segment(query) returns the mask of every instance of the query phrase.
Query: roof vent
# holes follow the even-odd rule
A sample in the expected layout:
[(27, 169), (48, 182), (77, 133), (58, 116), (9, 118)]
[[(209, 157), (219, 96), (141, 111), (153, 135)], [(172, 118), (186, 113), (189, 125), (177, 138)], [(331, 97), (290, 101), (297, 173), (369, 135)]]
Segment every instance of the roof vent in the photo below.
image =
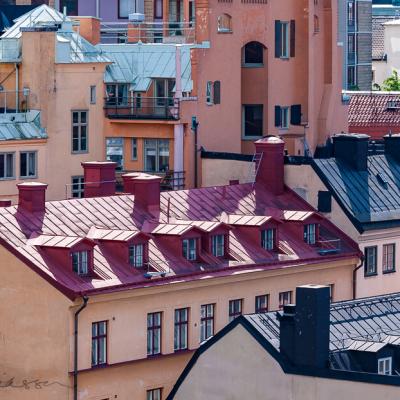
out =
[(400, 101), (392, 100), (388, 100), (390, 101), (387, 101), (386, 109), (390, 111), (395, 111), (400, 109)]
[(387, 187), (389, 183), (389, 179), (387, 175), (385, 173), (381, 172), (379, 172), (376, 176), (378, 180), (381, 184), (382, 185), (386, 188)]

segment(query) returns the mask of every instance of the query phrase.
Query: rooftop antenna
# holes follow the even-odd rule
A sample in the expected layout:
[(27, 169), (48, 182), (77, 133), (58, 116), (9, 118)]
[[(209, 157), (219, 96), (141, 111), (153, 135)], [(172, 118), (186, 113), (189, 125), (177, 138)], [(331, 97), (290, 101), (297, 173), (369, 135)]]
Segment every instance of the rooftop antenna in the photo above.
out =
[(64, 23), (66, 18), (67, 12), (67, 8), (65, 5), (63, 8), (63, 21)]

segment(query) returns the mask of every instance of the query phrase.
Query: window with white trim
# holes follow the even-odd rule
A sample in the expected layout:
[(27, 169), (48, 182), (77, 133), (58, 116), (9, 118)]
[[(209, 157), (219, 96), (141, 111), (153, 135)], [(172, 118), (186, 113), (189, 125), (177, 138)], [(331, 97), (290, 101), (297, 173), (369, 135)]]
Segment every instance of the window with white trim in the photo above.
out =
[(142, 244), (134, 244), (130, 246), (129, 247), (129, 263), (136, 268), (140, 268), (144, 266), (144, 245)]
[(195, 238), (192, 238), (188, 239), (184, 239), (182, 242), (182, 246), (183, 254), (184, 258), (185, 258), (190, 261), (193, 261), (197, 259), (197, 239)]
[(14, 178), (15, 176), (14, 171), (15, 153), (0, 153), (0, 179), (7, 179)]
[(71, 179), (72, 183), (71, 188), (71, 194), (73, 198), (83, 198), (84, 196), (84, 176), (73, 176)]
[(78, 251), (72, 252), (72, 259), (73, 271), (78, 275), (87, 275), (89, 270), (89, 262), (90, 254), (88, 250), (83, 250), (85, 251)]
[(280, 107), (280, 112), (281, 114), (280, 119), (281, 123), (280, 128), (283, 129), (288, 129), (289, 127), (289, 107), (285, 106), (286, 107), (281, 106), (283, 107)]
[(35, 151), (31, 151), (27, 152), (20, 152), (20, 177), (23, 178), (33, 178), (37, 176), (37, 152)]
[(212, 235), (212, 254), (216, 257), (223, 257), (225, 254), (225, 236), (222, 234)]
[(270, 251), (274, 250), (275, 248), (276, 229), (272, 228), (269, 228), (261, 231), (261, 244), (264, 249)]
[(387, 375), (391, 375), (392, 373), (392, 357), (385, 357), (387, 358), (382, 358), (378, 359), (378, 374)]
[(314, 245), (316, 242), (316, 224), (307, 224), (305, 225), (304, 226), (304, 242), (310, 245)]

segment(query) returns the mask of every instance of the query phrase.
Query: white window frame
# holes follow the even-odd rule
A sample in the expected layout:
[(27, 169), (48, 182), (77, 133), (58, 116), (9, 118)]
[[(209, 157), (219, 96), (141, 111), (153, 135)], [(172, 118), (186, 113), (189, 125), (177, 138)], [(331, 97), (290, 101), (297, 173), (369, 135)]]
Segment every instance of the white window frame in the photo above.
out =
[(138, 243), (136, 244), (131, 244), (129, 247), (129, 261), (130, 265), (136, 268), (142, 268), (144, 265), (144, 251), (145, 251), (143, 243)]
[[(168, 143), (168, 171), (169, 169), (169, 165), (171, 158), (170, 147), (170, 143), (169, 139), (149, 139), (143, 139), (143, 145), (144, 149), (143, 160), (144, 171), (149, 172), (164, 172), (167, 170), (160, 170), (160, 162), (161, 152), (167, 148), (166, 144)], [(155, 170), (148, 169), (147, 160), (147, 155), (146, 151), (153, 148), (155, 149)]]
[(137, 138), (131, 138), (131, 159), (136, 161), (138, 158), (138, 149)]
[(261, 242), (262, 248), (268, 251), (271, 251), (275, 249), (276, 232), (276, 228), (268, 228), (261, 231)]
[[(71, 197), (76, 198), (83, 198), (84, 196), (84, 176), (72, 176), (71, 179)], [(73, 187), (77, 186), (78, 188), (76, 189)], [(74, 180), (77, 180), (77, 182), (74, 182)], [(76, 193), (76, 197), (75, 195)]]
[(290, 50), (290, 23), (287, 21), (282, 21), (280, 27), (281, 25), (281, 29), (280, 33), (281, 37), (281, 41), (280, 58), (288, 59), (289, 58)]
[(90, 104), (96, 104), (96, 87), (97, 86), (94, 85), (90, 86)]
[[(90, 251), (88, 250), (82, 250), (80, 251), (76, 251), (72, 252), (71, 256), (72, 258), (72, 263), (73, 269), (76, 274), (80, 276), (84, 276), (88, 274), (89, 270), (90, 255)], [(77, 267), (76, 270), (74, 267), (75, 263)], [(74, 261), (75, 256), (76, 258), (76, 263)]]
[(213, 82), (211, 81), (207, 81), (206, 86), (206, 104), (209, 105), (213, 105)]
[[(10, 180), (15, 179), (15, 152), (2, 152), (1, 151), (0, 156), (4, 156), (3, 164), (4, 170), (4, 176), (0, 177), (0, 180)], [(11, 155), (12, 159), (12, 169), (11, 174), (12, 175), (8, 174), (7, 163), (7, 156), (10, 155)]]
[(223, 234), (215, 234), (217, 235), (212, 235), (211, 242), (212, 240), (212, 254), (216, 257), (224, 257), (225, 255), (225, 235)]
[(290, 108), (287, 106), (282, 106), (284, 107), (280, 107), (280, 119), (281, 123), (280, 125), (280, 129), (289, 129), (290, 115)]
[(317, 235), (317, 224), (313, 223), (308, 224), (304, 225), (304, 242), (310, 245), (315, 245), (317, 240), (316, 233)]
[[(21, 179), (25, 179), (29, 178), (29, 179), (33, 178), (37, 178), (37, 151), (21, 151), (19, 155), (20, 157), (20, 177)], [(28, 168), (29, 160), (29, 156), (33, 154), (34, 160), (34, 174), (29, 174), (29, 166)], [(26, 169), (27, 169), (23, 175), (22, 167), (21, 162), (22, 164), (22, 158), (23, 154), (27, 156), (26, 165)]]
[(188, 260), (189, 261), (195, 261), (197, 258), (197, 238), (190, 238), (186, 239), (182, 239), (182, 250), (184, 258)]
[[(76, 154), (87, 153), (89, 152), (89, 110), (71, 110), (71, 122), (72, 126), (71, 139), (71, 150), (72, 154)], [(78, 149), (74, 151), (74, 128), (77, 128), (78, 132), (78, 138), (77, 136), (78, 144)], [(81, 144), (83, 135), (82, 132), (82, 128), (85, 128), (85, 133), (86, 145), (84, 149)], [(74, 113), (78, 113), (78, 122), (74, 122)], [(82, 122), (82, 115), (84, 112), (86, 115), (86, 122)]]
[(382, 358), (378, 359), (378, 374), (385, 375), (391, 375), (392, 373), (392, 357), (384, 357), (386, 358)]

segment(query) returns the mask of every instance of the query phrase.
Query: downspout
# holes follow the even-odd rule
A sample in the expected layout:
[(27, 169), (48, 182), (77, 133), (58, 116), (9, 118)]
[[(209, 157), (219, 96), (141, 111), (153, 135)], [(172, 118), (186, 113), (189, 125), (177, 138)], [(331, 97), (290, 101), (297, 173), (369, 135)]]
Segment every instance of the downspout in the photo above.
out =
[(85, 308), (86, 308), (89, 298), (87, 296), (83, 296), (83, 303), (77, 311), (75, 312), (74, 317), (74, 371), (73, 375), (74, 381), (73, 385), (74, 395), (74, 400), (78, 400), (78, 317), (81, 311)]
[(16, 84), (16, 106), (15, 104), (16, 113), (20, 112), (19, 111), (19, 67), (18, 63), (15, 63), (16, 81), (15, 86)]
[(356, 297), (356, 293), (357, 277), (357, 272), (364, 264), (364, 257), (363, 253), (360, 257), (360, 263), (353, 271), (353, 298), (355, 301)]

